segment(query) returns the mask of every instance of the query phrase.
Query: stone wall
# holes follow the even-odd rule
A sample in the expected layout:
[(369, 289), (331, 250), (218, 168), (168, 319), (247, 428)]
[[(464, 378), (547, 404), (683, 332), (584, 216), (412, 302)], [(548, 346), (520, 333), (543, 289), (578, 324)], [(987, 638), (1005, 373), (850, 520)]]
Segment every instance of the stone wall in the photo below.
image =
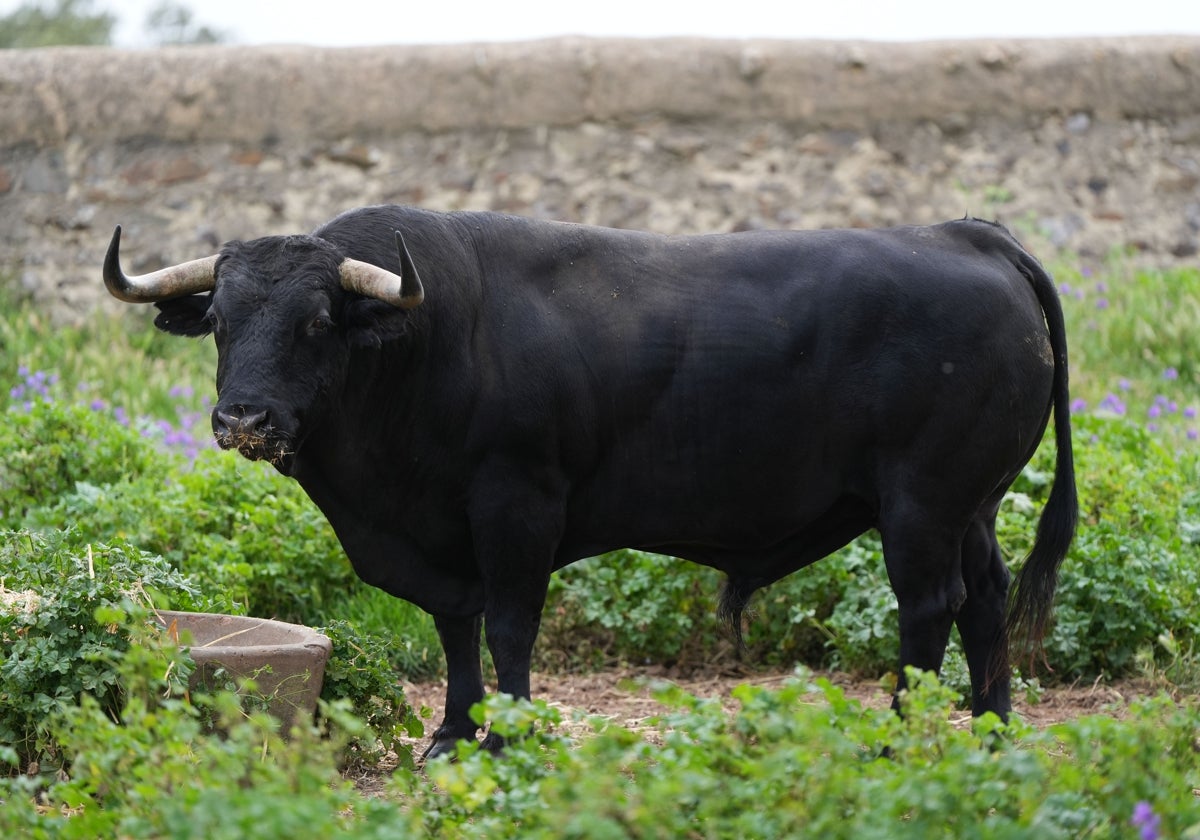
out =
[(0, 51), (0, 281), (18, 284), (60, 318), (81, 318), (105, 300), (98, 271), (112, 227), (121, 223), (126, 267), (137, 272), (213, 252), (223, 240), (306, 231), (348, 207), (381, 202), (413, 203), (436, 209), (489, 209), (670, 233), (770, 227), (865, 226), (937, 221), (967, 213), (1004, 220), (1042, 258), (1098, 262), (1119, 248), (1158, 266), (1196, 260), (1200, 227), (1200, 38), (889, 44), (827, 42), (567, 39), (515, 44), (345, 49), (212, 47), (137, 52), (96, 49)]

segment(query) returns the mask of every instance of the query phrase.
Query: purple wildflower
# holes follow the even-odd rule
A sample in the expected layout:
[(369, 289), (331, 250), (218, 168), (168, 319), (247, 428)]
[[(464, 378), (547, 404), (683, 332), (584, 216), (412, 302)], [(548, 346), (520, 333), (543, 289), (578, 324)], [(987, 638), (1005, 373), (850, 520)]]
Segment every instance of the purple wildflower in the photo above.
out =
[(26, 384), (40, 393), (46, 386), (48, 379), (44, 371), (37, 371), (26, 378)]
[(107, 406), (104, 400), (99, 398), (97, 398), (92, 400), (89, 406), (92, 411), (99, 412), (105, 410)]
[(1100, 404), (1099, 408), (1103, 411), (1107, 411), (1119, 416), (1124, 416), (1126, 412), (1126, 407), (1124, 402), (1116, 395), (1110, 392), (1105, 397)]
[(1128, 392), (1131, 389), (1132, 385), (1131, 381), (1126, 378), (1121, 378), (1118, 382), (1118, 386), (1119, 390)]
[(1191, 441), (1195, 441), (1200, 439), (1200, 431), (1195, 428), (1189, 428), (1186, 433), (1187, 439)]
[(1197, 416), (1197, 409), (1193, 406), (1189, 406), (1185, 408), (1183, 413), (1186, 418), (1193, 419)]
[(1151, 805), (1145, 801), (1139, 801), (1135, 806), (1133, 814), (1130, 820), (1130, 824), (1139, 830), (1139, 837), (1143, 840), (1158, 840), (1161, 818), (1155, 814)]
[(26, 365), (20, 365), (18, 369), (18, 375), (22, 381), (11, 388), (8, 396), (14, 401), (24, 401), (24, 405), (31, 408), (33, 403), (39, 400), (47, 402), (52, 402), (51, 387), (58, 383), (59, 379), (57, 374), (48, 374), (43, 371), (31, 371)]
[(1163, 378), (1170, 381), (1177, 380), (1179, 375), (1177, 369), (1174, 367), (1167, 367), (1163, 373)]
[(1095, 303), (1095, 307), (1100, 310), (1106, 310), (1109, 306), (1109, 302), (1107, 298), (1103, 297), (1097, 299)]
[(1156, 423), (1152, 422), (1147, 424), (1146, 428), (1148, 432), (1153, 433), (1157, 433), (1161, 427)]
[(1086, 410), (1087, 406), (1087, 401), (1081, 398), (1077, 398), (1071, 401), (1070, 410), (1073, 413), (1080, 413)]
[(1107, 283), (1100, 281), (1095, 284), (1095, 289), (1098, 293), (1103, 294), (1107, 293), (1108, 289)]
[(1162, 413), (1162, 406), (1156, 403), (1150, 406), (1147, 412), (1148, 417), (1152, 418), (1156, 418), (1160, 417)]

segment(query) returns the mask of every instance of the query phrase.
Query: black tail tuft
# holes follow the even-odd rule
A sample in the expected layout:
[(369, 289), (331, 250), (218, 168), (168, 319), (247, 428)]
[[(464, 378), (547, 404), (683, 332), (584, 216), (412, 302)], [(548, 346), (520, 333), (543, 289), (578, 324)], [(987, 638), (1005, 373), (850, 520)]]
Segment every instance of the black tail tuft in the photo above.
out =
[(729, 577), (725, 582), (718, 605), (718, 618), (728, 627), (739, 655), (746, 651), (743, 634), (743, 619), (746, 608), (758, 587), (746, 579)]

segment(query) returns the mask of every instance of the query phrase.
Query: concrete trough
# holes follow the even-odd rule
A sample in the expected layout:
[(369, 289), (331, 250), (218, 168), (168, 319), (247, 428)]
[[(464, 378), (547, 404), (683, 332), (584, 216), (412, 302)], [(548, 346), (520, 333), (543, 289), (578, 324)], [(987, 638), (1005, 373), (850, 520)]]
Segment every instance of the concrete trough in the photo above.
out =
[(253, 679), (256, 687), (253, 697), (261, 699), (268, 712), (280, 720), (285, 734), (300, 714), (312, 716), (321, 692), (326, 663), (331, 652), (331, 640), (309, 627), (262, 618), (176, 611), (159, 611), (156, 619), (170, 637), (185, 642), (197, 667), (189, 682), (192, 690), (218, 690), (228, 686), (230, 676), (236, 680)]

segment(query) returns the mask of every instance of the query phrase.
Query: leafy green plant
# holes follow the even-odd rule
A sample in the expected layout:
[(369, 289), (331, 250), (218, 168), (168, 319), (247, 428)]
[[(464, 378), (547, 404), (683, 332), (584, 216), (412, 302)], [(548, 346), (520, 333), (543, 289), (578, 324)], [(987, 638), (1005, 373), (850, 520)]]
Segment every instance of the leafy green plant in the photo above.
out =
[[(632, 550), (616, 551), (569, 566), (553, 577), (538, 643), (538, 659), (547, 669), (593, 667), (617, 661), (668, 663), (684, 669), (738, 659), (770, 666), (789, 665), (801, 660), (810, 664), (828, 664), (841, 640), (834, 638), (828, 622), (860, 572), (865, 576), (872, 557), (879, 559), (877, 539), (874, 550), (868, 542), (799, 572), (757, 594), (746, 616), (745, 652), (740, 654), (714, 612), (721, 585), (721, 575), (716, 571), (664, 555)], [(843, 641), (849, 660), (858, 653), (849, 637)], [(845, 626), (854, 625), (856, 617), (845, 615)]]
[(861, 538), (834, 558), (844, 568), (847, 583), (842, 595), (824, 624), (830, 634), (829, 645), (832, 651), (832, 665), (859, 673), (885, 673), (896, 668), (899, 656), (898, 623), (898, 610), (883, 563), (882, 548), (877, 534), (873, 533)]
[[(1049, 667), (1063, 680), (1097, 675), (1122, 676), (1135, 672), (1138, 651), (1155, 650), (1157, 637), (1165, 631), (1186, 646), (1200, 635), (1200, 566), (1196, 545), (1186, 536), (1200, 518), (1192, 488), (1199, 473), (1195, 454), (1171, 451), (1152, 432), (1124, 418), (1084, 415), (1075, 417), (1075, 446), (1082, 521), (1074, 546), (1062, 568), (1055, 603), (1055, 621), (1045, 644)], [(1044, 447), (1014, 487), (1014, 504), (1007, 505), (1000, 521), (1001, 543), (1021, 547), (1031, 533), (1047, 484), (1045, 477), (1053, 458), (1052, 447)]]
[(404, 736), (419, 738), (424, 734), (423, 723), (408, 703), (390, 660), (400, 643), (398, 638), (364, 634), (349, 622), (335, 621), (319, 629), (332, 641), (333, 650), (325, 671), (322, 698), (328, 702), (341, 701), (365, 728), (348, 740), (342, 761), (345, 766), (371, 766), (377, 764), (390, 753), (395, 753), (402, 767), (413, 769), (412, 748), (402, 740)]
[(206, 700), (223, 721), (221, 736), (206, 733), (193, 706), (163, 694), (161, 660), (135, 644), (121, 661), (121, 682), (130, 687), (119, 724), (90, 696), (52, 718), (54, 735), (76, 748), (71, 776), (47, 781), (40, 792), (24, 779), (0, 779), (0, 832), (7, 836), (119, 836), (129, 838), (243, 836), (511, 838), (820, 836), (829, 838), (912, 837), (1124, 836), (1133, 821), (1156, 823), (1161, 836), (1193, 836), (1200, 828), (1195, 735), (1200, 707), (1163, 699), (1136, 702), (1122, 719), (1098, 714), (1038, 731), (986, 715), (966, 730), (950, 722), (956, 696), (930, 675), (909, 672), (904, 717), (864, 707), (827, 681), (798, 677), (777, 688), (746, 686), (735, 689), (736, 710), (664, 685), (655, 694), (669, 709), (637, 733), (597, 718), (565, 723), (562, 713), (546, 704), (492, 697), (473, 711), (511, 743), (499, 757), (467, 743), (454, 761), (436, 760), (421, 774), (398, 770), (382, 797), (362, 797), (335, 773), (347, 737), (365, 730), (343, 705), (322, 704), (323, 728), (299, 727), (283, 742), (270, 718), (244, 713), (236, 696), (219, 694)]
[[(260, 838), (408, 836), (405, 813), (386, 802), (363, 798), (336, 771), (348, 738), (365, 732), (362, 724), (346, 711), (345, 704), (321, 704), (322, 725), (300, 723), (284, 741), (275, 720), (260, 712), (247, 713), (239, 695), (221, 692), (189, 702), (163, 682), (161, 644), (133, 644), (120, 662), (119, 677), (128, 695), (119, 721), (90, 696), (52, 716), (51, 728), (56, 738), (73, 746), (74, 758), (70, 771), (39, 790), (26, 777), (0, 780), (0, 834), (7, 837), (70, 837), (183, 838), (252, 837)], [(205, 723), (205, 715), (216, 717), (220, 734), (213, 733)]]
[[(1153, 700), (1133, 706), (1126, 722), (1099, 715), (1036, 732), (1016, 721), (1007, 727), (989, 715), (965, 730), (951, 724), (949, 711), (959, 699), (931, 676), (911, 672), (903, 717), (866, 709), (825, 680), (797, 679), (777, 689), (744, 686), (734, 691), (741, 708), (731, 714), (716, 700), (701, 700), (669, 686), (656, 695), (673, 709), (651, 724), (650, 732), (634, 733), (594, 719), (594, 733), (574, 739), (564, 737), (557, 711), (501, 698), (487, 701), (482, 715), (531, 734), (516, 741), (500, 760), (473, 747), (460, 751), (458, 763), (436, 762), (427, 770), (435, 787), (406, 786), (403, 801), (422, 818), (425, 834), (447, 837), (915, 837), (1124, 836), (1134, 815), (1154, 814), (1165, 837), (1200, 828), (1200, 802), (1191, 794), (1197, 768), (1193, 745), (1198, 708)], [(885, 747), (891, 760), (879, 760)]]
[[(161, 671), (173, 672), (171, 694), (187, 696), (185, 682), (191, 670), (190, 658), (181, 659), (168, 668), (171, 644), (167, 634), (147, 630), (154, 609), (228, 611), (229, 604), (201, 595), (195, 584), (160, 558), (127, 545), (82, 545), (78, 532), (8, 532), (0, 535), (0, 643), (0, 770), (54, 774), (71, 765), (75, 746), (56, 741), (51, 721), (65, 708), (87, 701), (116, 721), (123, 718), (130, 687), (121, 681), (122, 659), (134, 646), (149, 650)], [(342, 761), (346, 766), (375, 764), (390, 751), (411, 767), (411, 749), (400, 739), (422, 735), (422, 725), (408, 704), (386, 654), (395, 640), (364, 635), (343, 621), (321, 629), (335, 643), (323, 686), (324, 699), (345, 704), (361, 723), (344, 741)], [(214, 684), (239, 693), (241, 714), (263, 707), (251, 686), (243, 687), (218, 678)], [(196, 720), (214, 719), (202, 702)]]
[(361, 584), (354, 587), (336, 608), (335, 616), (365, 635), (388, 640), (379, 651), (395, 671), (411, 680), (431, 679), (440, 672), (443, 664), (441, 645), (431, 616), (414, 605), (371, 586)]
[(88, 694), (106, 713), (118, 718), (125, 695), (116, 675), (119, 655), (128, 648), (130, 629), (145, 623), (153, 608), (205, 609), (216, 600), (202, 595), (194, 584), (162, 560), (126, 544), (84, 545), (75, 531), (50, 533), (4, 532), (0, 534), (0, 715), (0, 770), (50, 773), (68, 764), (71, 746), (59, 742), (48, 729), (48, 721), (64, 704), (72, 705)]
[(68, 405), (39, 399), (26, 406), (11, 406), (0, 418), (0, 450), (6, 454), (0, 464), (0, 527), (19, 528), (32, 508), (53, 504), (63, 495), (75, 490), (77, 482), (88, 481), (97, 484), (120, 484), (129, 476), (153, 474), (161, 481), (163, 474), (154, 450), (136, 432), (117, 423), (109, 416), (80, 405)]
[(689, 566), (676, 558), (641, 551), (621, 550), (575, 564), (558, 573), (553, 580), (538, 648), (541, 659), (558, 667), (595, 666), (614, 659), (636, 662), (648, 660), (676, 662), (703, 655), (700, 651), (712, 647), (718, 629), (712, 614), (718, 578), (712, 571)]
[[(111, 484), (99, 484), (95, 475), (60, 494), (53, 503), (27, 513), (25, 524), (37, 527), (61, 527), (69, 522), (99, 539), (124, 539), (163, 556), (216, 591), (225, 592), (249, 614), (308, 624), (320, 623), (329, 607), (358, 583), (327, 521), (296, 485), (230, 453), (203, 451), (189, 464), (180, 456), (172, 458), (157, 451), (154, 457), (173, 463), (174, 471), (167, 480), (160, 465), (143, 474), (130, 473)], [(141, 447), (156, 452), (154, 442), (141, 441)]]

